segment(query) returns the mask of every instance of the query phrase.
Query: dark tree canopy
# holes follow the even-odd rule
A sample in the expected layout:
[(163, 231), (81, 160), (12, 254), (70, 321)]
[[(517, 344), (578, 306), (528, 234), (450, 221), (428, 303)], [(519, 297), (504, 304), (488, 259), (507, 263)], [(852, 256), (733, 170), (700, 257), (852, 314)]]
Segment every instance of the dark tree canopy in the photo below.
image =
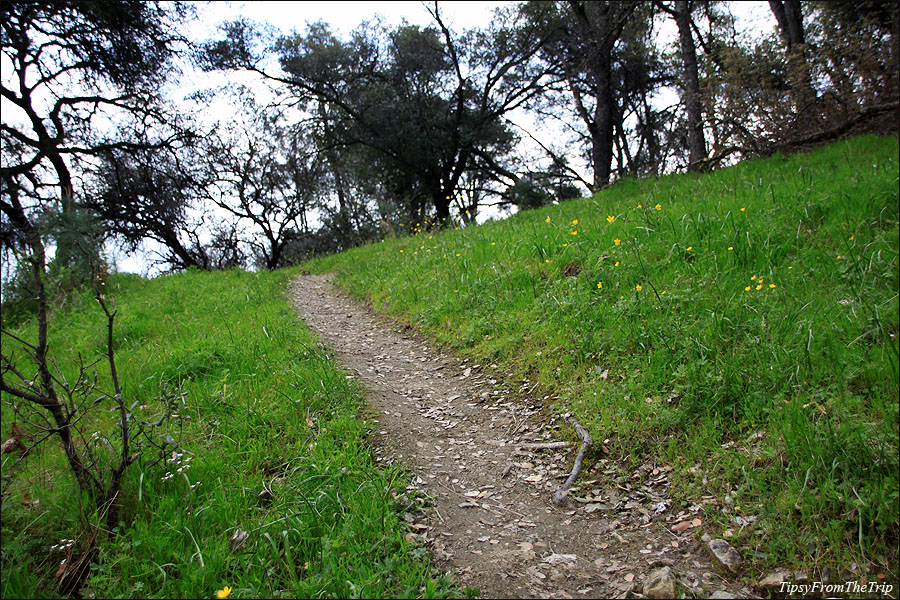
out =
[(528, 2), (521, 7), (522, 15), (536, 27), (549, 33), (542, 47), (545, 58), (552, 66), (557, 76), (565, 80), (565, 89), (575, 115), (585, 126), (590, 147), (590, 163), (594, 172), (592, 188), (597, 190), (610, 184), (617, 121), (620, 121), (627, 71), (615, 72), (628, 63), (621, 52), (620, 41), (638, 5), (634, 2), (585, 2), (572, 0), (568, 2)]
[[(201, 171), (184, 154), (170, 149), (149, 149), (135, 152), (108, 151), (95, 172), (96, 188), (85, 203), (106, 223), (107, 230), (134, 252), (144, 240), (151, 240), (159, 244), (163, 250), (159, 260), (175, 269), (185, 269), (189, 267), (210, 268), (210, 262), (197, 234), (202, 218), (191, 218), (190, 210), (205, 193)], [(188, 152), (200, 152), (199, 147), (191, 147)]]
[(390, 30), (374, 22), (358, 28), (347, 42), (340, 40), (322, 23), (311, 24), (305, 33), (280, 38), (274, 46), (283, 73), (267, 74), (253, 60), (246, 24), (233, 24), (226, 28), (227, 39), (208, 45), (206, 56), (209, 66), (252, 69), (282, 83), (303, 102), (317, 105), (327, 137), (326, 144), (344, 152), (360, 151), (369, 154), (396, 201), (405, 206), (411, 217), (432, 207), (438, 223), (450, 217), (450, 207), (465, 173), (478, 170), (490, 172), (495, 179), (513, 183), (518, 176), (503, 165), (515, 139), (502, 117), (540, 94), (547, 76), (544, 68), (532, 60), (542, 44), (540, 29), (517, 23), (512, 12), (495, 20), (489, 28), (456, 35), (446, 27), (436, 6), (432, 10), (435, 26), (424, 28), (405, 24)]
[[(5, 2), (2, 6), (2, 51), (17, 76), (0, 83), (0, 93), (15, 109), (15, 116), (4, 111), (0, 141), (3, 160), (0, 175), (4, 183), (0, 207), (7, 223), (20, 232), (35, 224), (34, 211), (58, 207), (65, 213), (78, 206), (77, 179), (80, 161), (112, 151), (127, 151), (164, 146), (179, 138), (177, 119), (165, 112), (156, 92), (169, 71), (169, 60), (182, 40), (175, 27), (187, 14), (187, 8), (180, 4), (118, 0), (112, 1)], [(75, 260), (76, 249), (58, 243), (57, 262), (63, 267)]]

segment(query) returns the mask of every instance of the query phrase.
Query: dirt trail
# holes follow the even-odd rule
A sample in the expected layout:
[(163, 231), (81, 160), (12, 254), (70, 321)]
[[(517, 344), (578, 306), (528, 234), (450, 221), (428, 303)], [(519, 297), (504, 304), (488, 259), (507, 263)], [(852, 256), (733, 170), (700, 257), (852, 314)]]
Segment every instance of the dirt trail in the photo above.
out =
[[(698, 507), (674, 515), (666, 496), (668, 466), (648, 462), (633, 473), (620, 473), (612, 463), (587, 464), (569, 497), (574, 499), (563, 509), (552, 504), (552, 493), (567, 476), (576, 448), (530, 450), (519, 445), (574, 438), (570, 425), (562, 419), (548, 421), (540, 399), (517, 400), (490, 373), (490, 367), (469, 364), (432, 347), (424, 338), (373, 313), (369, 308), (342, 295), (327, 276), (301, 276), (291, 286), (298, 313), (366, 387), (368, 404), (379, 413), (375, 440), (381, 460), (396, 460), (413, 469), (415, 486), (433, 499), (433, 508), (413, 526), (433, 551), (438, 566), (451, 572), (462, 584), (480, 588), (483, 598), (551, 597), (555, 598), (642, 597), (649, 572), (668, 565), (679, 592), (702, 598), (726, 590), (738, 598), (748, 593), (716, 573), (699, 540)], [(528, 398), (528, 382), (514, 396)]]

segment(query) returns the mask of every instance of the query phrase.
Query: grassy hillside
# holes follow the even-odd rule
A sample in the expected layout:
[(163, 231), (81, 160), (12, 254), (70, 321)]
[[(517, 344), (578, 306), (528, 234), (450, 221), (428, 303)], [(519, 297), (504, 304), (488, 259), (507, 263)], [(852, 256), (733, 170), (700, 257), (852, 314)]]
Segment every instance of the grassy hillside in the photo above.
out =
[(536, 393), (557, 396), (557, 409), (572, 409), (613, 454), (626, 462), (652, 456), (676, 466), (678, 495), (703, 505), (707, 532), (732, 539), (750, 562), (750, 575), (781, 567), (823, 568), (857, 578), (867, 568), (891, 581), (897, 579), (898, 500), (898, 139), (863, 137), (800, 155), (753, 161), (707, 175), (681, 175), (619, 184), (594, 196), (470, 228), (394, 239), (309, 263), (310, 271), (336, 271), (339, 283), (355, 294), (519, 383), (524, 378), (541, 385)]
[[(295, 316), (285, 294), (290, 272), (252, 274), (236, 272), (188, 273), (148, 281), (130, 275), (110, 279), (110, 296), (117, 311), (116, 346), (127, 405), (135, 403), (133, 420), (160, 421), (156, 434), (169, 433), (184, 452), (182, 463), (174, 463), (171, 443), (161, 453), (151, 450), (127, 472), (124, 524), (114, 543), (101, 543), (96, 565), (85, 587), (99, 597), (211, 597), (229, 585), (232, 597), (436, 597), (450, 592), (446, 581), (434, 581), (423, 549), (407, 542), (405, 483), (397, 470), (377, 468), (365, 444), (365, 430), (359, 418), (361, 392), (338, 370)], [(63, 464), (60, 450), (53, 442), (14, 468), (15, 454), (3, 454), (2, 535), (2, 597), (57, 597), (55, 574), (63, 558), (72, 563), (85, 553), (98, 531)], [(59, 365), (72, 377), (72, 358), (80, 352), (89, 360), (105, 349), (102, 313), (86, 294), (55, 315), (51, 327), (51, 344)], [(116, 416), (103, 409), (83, 430), (84, 437), (99, 444), (110, 429), (103, 424)], [(239, 527), (250, 535), (244, 546), (231, 551), (229, 541)], [(3, 433), (8, 435), (13, 419), (9, 405), (3, 404)], [(16, 331), (28, 337), (27, 327)]]

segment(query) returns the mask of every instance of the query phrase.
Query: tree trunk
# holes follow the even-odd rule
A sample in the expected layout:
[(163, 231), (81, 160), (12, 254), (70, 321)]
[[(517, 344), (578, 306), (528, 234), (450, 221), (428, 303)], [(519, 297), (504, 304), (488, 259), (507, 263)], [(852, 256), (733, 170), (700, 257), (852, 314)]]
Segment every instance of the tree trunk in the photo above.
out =
[(341, 244), (349, 244), (351, 235), (345, 186), (339, 163), (339, 159), (332, 141), (332, 132), (330, 126), (330, 119), (324, 102), (320, 101), (318, 105), (319, 117), (322, 123), (325, 140), (329, 144), (326, 154), (326, 159), (335, 183), (335, 189), (338, 199), (338, 205), (337, 228), (341, 237)]
[(604, 45), (599, 50), (595, 65), (596, 88), (596, 104), (594, 117), (595, 129), (592, 139), (592, 156), (594, 171), (594, 191), (607, 187), (610, 183), (611, 169), (613, 156), (614, 120), (614, 98), (613, 94), (610, 50)]
[(342, 243), (348, 243), (351, 236), (350, 227), (350, 221), (348, 213), (348, 205), (344, 181), (338, 163), (338, 158), (330, 151), (329, 163), (335, 180), (335, 184), (338, 200), (338, 229), (341, 235)]
[(806, 118), (816, 101), (816, 94), (812, 84), (808, 61), (806, 55), (806, 48), (800, 0), (769, 0), (770, 7), (779, 25), (779, 31), (787, 51), (790, 84), (797, 114)]
[(450, 221), (450, 207), (451, 203), (449, 191), (440, 191), (432, 196), (433, 201), (435, 208), (435, 221), (439, 228), (447, 226)]
[(71, 434), (72, 423), (59, 402), (49, 367), (47, 331), (48, 331), (48, 319), (47, 300), (44, 282), (46, 254), (39, 233), (30, 224), (26, 233), (32, 253), (30, 260), (37, 304), (38, 343), (35, 349), (34, 358), (38, 368), (41, 383), (40, 388), (45, 398), (43, 405), (51, 414), (69, 466), (81, 489), (89, 494), (94, 502), (100, 502), (102, 491), (96, 481), (85, 468), (78, 452)]
[(691, 29), (691, 19), (689, 6), (687, 0), (676, 0), (675, 4), (674, 15), (679, 31), (680, 45), (684, 71), (684, 98), (686, 107), (688, 127), (689, 171), (697, 171), (702, 169), (704, 160), (707, 155), (706, 143), (704, 133), (696, 50)]
[(891, 12), (891, 52), (888, 83), (890, 100), (897, 100), (900, 96), (900, 4), (893, 2)]
[[(67, 166), (61, 156), (54, 152), (47, 155), (59, 179), (58, 185), (60, 192), (60, 204), (62, 221), (68, 228), (73, 220), (69, 217), (74, 210), (74, 197), (72, 179)], [(74, 231), (60, 231), (55, 240), (57, 246), (55, 262), (56, 268), (71, 267), (77, 262), (76, 246), (72, 238)]]

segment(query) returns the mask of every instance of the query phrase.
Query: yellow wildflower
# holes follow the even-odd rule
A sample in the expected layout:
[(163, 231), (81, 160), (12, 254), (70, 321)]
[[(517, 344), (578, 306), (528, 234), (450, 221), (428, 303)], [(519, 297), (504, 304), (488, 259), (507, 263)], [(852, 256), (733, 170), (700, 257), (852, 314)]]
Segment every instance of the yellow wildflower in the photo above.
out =
[(607, 219), (608, 222), (610, 223), (614, 222), (615, 218), (615, 216), (608, 216)]
[(602, 289), (603, 285), (602, 287), (602, 282), (598, 282), (597, 287), (598, 289)]
[(549, 216), (547, 216), (545, 220), (546, 223), (550, 223), (551, 221), (551, 217)]
[(635, 289), (639, 292), (643, 290), (642, 285), (638, 284)]
[(617, 260), (614, 266), (618, 267), (620, 264), (619, 260), (618, 262)]
[(856, 237), (852, 235), (849, 237), (849, 241), (853, 241), (855, 238)]
[(638, 209), (642, 209), (642, 204), (639, 203), (637, 206)]
[(231, 592), (232, 588), (228, 587), (230, 586), (225, 586), (222, 590), (218, 590), (216, 593), (216, 597), (220, 600), (221, 600), (228, 597)]
[(662, 207), (660, 203), (657, 203), (655, 206), (656, 210), (660, 211)]
[(551, 261), (549, 259), (545, 259), (545, 263), (550, 263)]
[(757, 279), (757, 275), (752, 275), (750, 279), (752, 280), (756, 280)]
[(777, 287), (775, 286), (777, 285), (769, 283), (769, 288), (773, 289)]
[(732, 251), (733, 250), (733, 246), (729, 246), (728, 249), (730, 251)]
[(685, 250), (690, 251), (692, 251), (692, 248), (694, 247), (690, 246)]
[(572, 225), (575, 226), (577, 226), (579, 221), (577, 220), (579, 219), (575, 219), (572, 221)]
[(741, 213), (742, 212), (745, 212), (746, 211), (746, 207), (744, 207), (740, 208)]
[(620, 245), (621, 241), (619, 238), (615, 238), (614, 240), (614, 244), (617, 246)]
[(462, 255), (460, 253), (456, 253), (455, 256), (458, 257)]
[(837, 255), (837, 259), (839, 260), (843, 257), (841, 255)]
[(495, 242), (491, 242), (491, 246), (495, 246), (496, 244)]
[(577, 235), (577, 230), (574, 230), (570, 232), (573, 236)]
[(746, 291), (750, 291), (751, 290), (751, 286), (747, 286), (743, 289)]
[(755, 289), (757, 290), (761, 290), (763, 286), (760, 284), (761, 285), (757, 285)]

